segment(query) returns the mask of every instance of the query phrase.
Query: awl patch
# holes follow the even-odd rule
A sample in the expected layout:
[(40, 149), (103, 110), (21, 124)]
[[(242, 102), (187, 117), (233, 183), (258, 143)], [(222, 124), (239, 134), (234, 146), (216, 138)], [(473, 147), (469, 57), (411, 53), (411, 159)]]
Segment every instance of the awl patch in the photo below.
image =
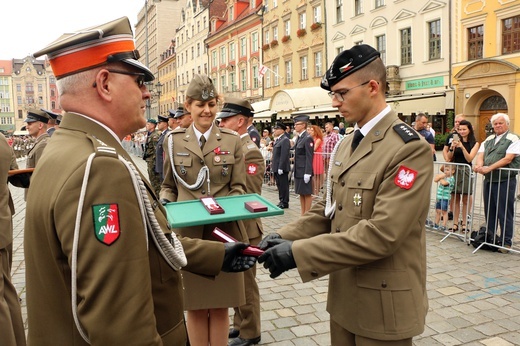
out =
[(93, 205), (92, 209), (94, 221), (94, 229), (95, 235), (98, 240), (104, 244), (109, 246), (113, 244), (119, 237), (121, 233), (120, 227), (119, 212), (117, 204), (101, 204), (99, 205)]

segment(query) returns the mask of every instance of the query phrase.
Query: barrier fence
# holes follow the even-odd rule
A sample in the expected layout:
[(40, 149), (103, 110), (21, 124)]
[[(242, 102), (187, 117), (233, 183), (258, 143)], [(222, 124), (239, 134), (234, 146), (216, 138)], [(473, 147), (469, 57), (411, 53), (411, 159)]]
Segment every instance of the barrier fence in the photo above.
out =
[(492, 171), (485, 178), (483, 175), (474, 173), (468, 164), (440, 163), (434, 163), (434, 175), (443, 174), (448, 170), (452, 170), (452, 182), (449, 195), (450, 200), (446, 207), (450, 213), (441, 213), (447, 203), (442, 201), (444, 195), (439, 188), (447, 179), (432, 182), (430, 209), (426, 224), (428, 230), (438, 232), (443, 235), (441, 242), (450, 237), (456, 237), (468, 245), (472, 245), (476, 248), (473, 252), (483, 249), (493, 251), (520, 253), (520, 242), (516, 237), (520, 219), (516, 212), (517, 203), (520, 199), (520, 195), (517, 190), (518, 170), (505, 168)]

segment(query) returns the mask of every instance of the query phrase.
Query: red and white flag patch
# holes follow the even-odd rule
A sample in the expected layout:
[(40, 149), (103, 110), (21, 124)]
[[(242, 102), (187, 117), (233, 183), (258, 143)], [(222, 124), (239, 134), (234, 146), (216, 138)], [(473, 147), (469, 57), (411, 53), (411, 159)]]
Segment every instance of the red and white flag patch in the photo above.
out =
[(418, 172), (405, 166), (400, 166), (398, 171), (394, 179), (395, 184), (401, 188), (404, 189), (410, 189), (413, 185), (417, 177)]
[(249, 175), (253, 175), (257, 173), (258, 169), (258, 165), (253, 163), (249, 163), (247, 167), (247, 174)]

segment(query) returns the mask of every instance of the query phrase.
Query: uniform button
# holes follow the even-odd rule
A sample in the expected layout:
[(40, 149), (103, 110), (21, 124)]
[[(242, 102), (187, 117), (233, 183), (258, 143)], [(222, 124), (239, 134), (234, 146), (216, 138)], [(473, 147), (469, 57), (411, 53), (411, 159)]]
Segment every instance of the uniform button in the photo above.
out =
[(360, 179), (357, 183), (358, 186), (361, 186), (361, 181)]
[(383, 280), (382, 283), (381, 287), (383, 288), (387, 288), (387, 284), (385, 280)]
[(204, 195), (206, 192), (207, 191), (203, 190), (200, 192)]
[(181, 159), (180, 164), (183, 164), (183, 160), (182, 161)]
[(340, 232), (340, 228), (338, 226), (336, 229), (336, 232), (340, 233), (338, 232)]
[(341, 182), (341, 186), (345, 186), (345, 182), (343, 179)]
[(204, 165), (204, 161), (202, 158), (200, 161), (200, 164)]
[(311, 274), (312, 277), (318, 277), (318, 273), (316, 271), (312, 271)]
[(338, 209), (339, 210), (341, 211), (342, 209), (342, 204), (339, 204)]

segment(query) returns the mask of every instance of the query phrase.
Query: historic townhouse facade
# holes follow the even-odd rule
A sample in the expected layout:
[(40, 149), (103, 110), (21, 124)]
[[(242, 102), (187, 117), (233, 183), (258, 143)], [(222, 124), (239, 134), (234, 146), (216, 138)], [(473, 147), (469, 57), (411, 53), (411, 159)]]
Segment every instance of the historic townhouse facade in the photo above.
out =
[(260, 45), (261, 27), (261, 17), (258, 12), (262, 10), (262, 3), (258, 0), (243, 1), (239, 0), (228, 0), (223, 14), (216, 13), (210, 17), (210, 31), (206, 43), (208, 48), (210, 76), (224, 97), (229, 96), (246, 98), (252, 103), (262, 100), (262, 85), (259, 78), (259, 73), (261, 65), (261, 49)]
[[(208, 0), (197, 1), (191, 0), (187, 0), (183, 9), (179, 12), (180, 24), (176, 31), (175, 37), (176, 49), (177, 87), (176, 100), (180, 106), (185, 102), (185, 93), (189, 83), (195, 74), (209, 74), (207, 48), (205, 42), (209, 32), (209, 21), (210, 13)], [(224, 2), (216, 0), (216, 6), (219, 7), (219, 2)], [(214, 6), (212, 2), (211, 6)]]
[(511, 119), (511, 130), (520, 134), (520, 122), (515, 116), (520, 113), (520, 94), (520, 29), (520, 1), (507, 0), (487, 1), (464, 0), (460, 2), (460, 23), (455, 34), (457, 43), (456, 56), (453, 66), (454, 84), (457, 88), (456, 101), (457, 112), (464, 113), (475, 126), (479, 142), (487, 136), (486, 127), (489, 131), (489, 120), (492, 115), (499, 112), (507, 113)]
[(6, 133), (13, 132), (16, 130), (15, 125), (15, 117), (13, 101), (12, 88), (12, 60), (0, 60), (0, 130)]
[[(160, 56), (160, 61), (158, 68), (155, 91), (155, 95), (158, 99), (159, 109), (159, 115), (168, 116), (168, 110), (177, 108), (177, 89), (176, 85), (177, 81), (176, 57), (177, 58), (175, 47), (175, 42), (173, 39), (171, 44)], [(161, 87), (157, 87), (158, 83)], [(160, 89), (160, 93), (156, 92)]]

